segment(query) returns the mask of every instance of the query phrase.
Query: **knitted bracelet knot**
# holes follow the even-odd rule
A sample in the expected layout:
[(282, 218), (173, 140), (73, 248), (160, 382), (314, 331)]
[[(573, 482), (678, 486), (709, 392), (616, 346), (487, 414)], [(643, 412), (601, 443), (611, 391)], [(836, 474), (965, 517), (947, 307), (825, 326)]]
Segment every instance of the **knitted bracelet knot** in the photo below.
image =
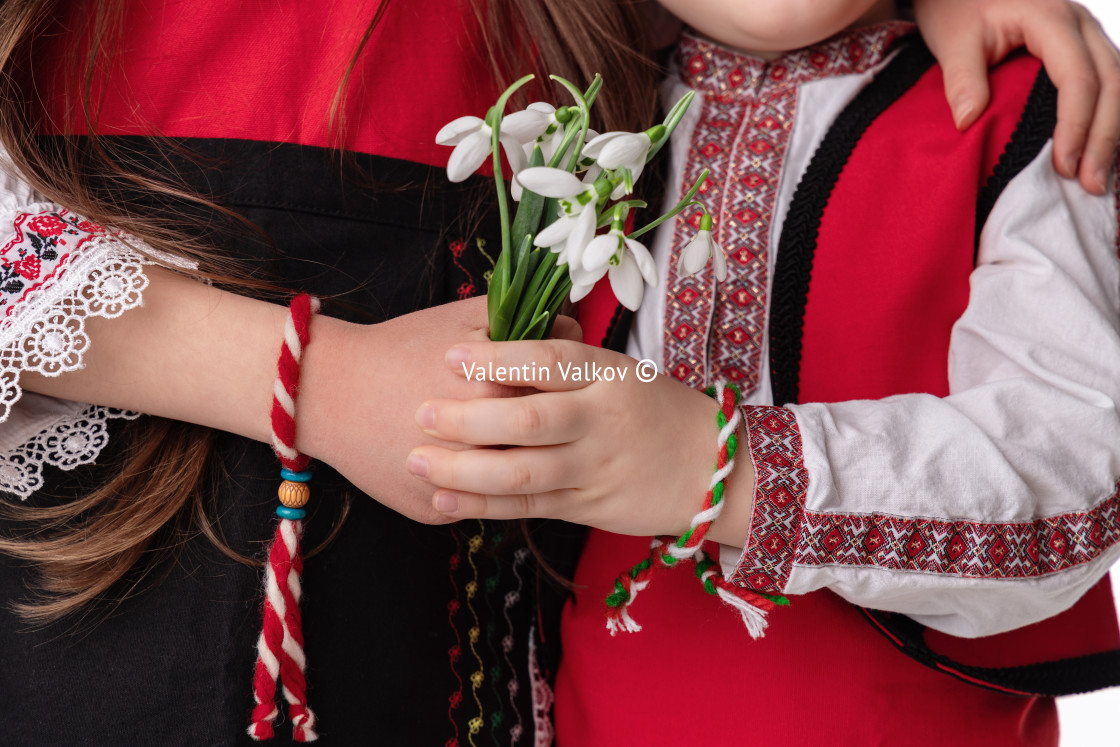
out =
[(279, 519), (266, 564), (262, 630), (258, 640), (253, 693), (255, 703), (247, 733), (256, 741), (274, 737), (273, 725), (279, 713), (276, 703), (276, 685), (279, 680), (293, 729), (293, 738), (297, 743), (317, 740), (314, 714), (307, 706), (302, 627), (299, 605), (301, 594), (300, 576), (303, 570), (300, 543), (310, 490), (308, 484), (312, 474), (307, 470), (310, 459), (296, 449), (296, 405), (302, 354), (310, 340), (310, 317), (319, 311), (319, 300), (304, 294), (293, 298), (285, 327), (274, 386), (271, 416), (273, 448), (283, 466), (278, 497), (281, 504), (276, 510)]
[(653, 539), (649, 556), (633, 567), (619, 575), (614, 584), (614, 592), (607, 597), (607, 628), (613, 635), (620, 631), (637, 632), (642, 628), (629, 614), (629, 608), (639, 592), (647, 587), (656, 571), (674, 567), (679, 561), (693, 561), (696, 566), (696, 574), (707, 593), (718, 597), (738, 611), (752, 638), (761, 638), (767, 625), (767, 613), (776, 606), (789, 604), (785, 597), (759, 593), (732, 584), (725, 579), (717, 562), (701, 548), (709, 527), (722, 513), (726, 479), (734, 469), (734, 459), (738, 444), (736, 431), (741, 421), (741, 413), (738, 407), (741, 394), (737, 385), (721, 382), (705, 391), (709, 396), (718, 397), (721, 407), (717, 414), (718, 438), (717, 462), (701, 510), (693, 516), (689, 530), (677, 538), (662, 536)]

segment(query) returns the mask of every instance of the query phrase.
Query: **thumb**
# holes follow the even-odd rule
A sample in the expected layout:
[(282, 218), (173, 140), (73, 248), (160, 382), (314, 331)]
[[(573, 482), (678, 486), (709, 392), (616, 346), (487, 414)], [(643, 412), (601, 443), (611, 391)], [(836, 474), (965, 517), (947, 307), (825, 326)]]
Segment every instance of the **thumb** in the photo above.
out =
[(987, 77), (988, 65), (982, 41), (971, 34), (958, 34), (947, 42), (930, 48), (942, 68), (945, 94), (958, 130), (964, 130), (974, 123), (988, 104), (990, 94)]

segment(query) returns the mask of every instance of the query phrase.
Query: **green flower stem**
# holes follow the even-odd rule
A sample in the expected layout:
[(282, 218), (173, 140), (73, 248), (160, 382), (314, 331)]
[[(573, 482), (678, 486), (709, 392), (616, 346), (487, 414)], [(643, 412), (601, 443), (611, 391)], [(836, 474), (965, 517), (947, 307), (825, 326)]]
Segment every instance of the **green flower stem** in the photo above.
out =
[(630, 238), (635, 239), (655, 228), (664, 222), (674, 217), (687, 207), (693, 204), (702, 204), (692, 201), (696, 193), (707, 178), (709, 174), (709, 170), (705, 169), (697, 179), (690, 189), (678, 204), (671, 210), (657, 219), (630, 234)]
[(686, 111), (694, 98), (695, 92), (689, 91), (673, 106), (663, 123), (665, 130), (664, 136), (655, 141), (646, 157), (647, 163), (667, 144), (673, 132), (683, 117)]
[(510, 236), (509, 211), (501, 165), (500, 136), (500, 128), (505, 106), (512, 94), (535, 77), (531, 74), (519, 79), (506, 89), (488, 113), (486, 120), (487, 124), (492, 128), (491, 141), (495, 185), (498, 196), (499, 217), (503, 252), (510, 251)]

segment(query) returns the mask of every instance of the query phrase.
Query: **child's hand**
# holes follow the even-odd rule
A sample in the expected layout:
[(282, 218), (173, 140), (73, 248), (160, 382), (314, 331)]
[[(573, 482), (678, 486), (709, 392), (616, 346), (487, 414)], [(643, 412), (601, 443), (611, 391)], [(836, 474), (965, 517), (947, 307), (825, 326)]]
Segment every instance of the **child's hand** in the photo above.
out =
[(914, 11), (923, 36), (944, 70), (947, 97), (958, 125), (962, 129), (973, 123), (989, 102), (986, 69), (1022, 45), (1043, 62), (1058, 91), (1058, 121), (1054, 136), (1054, 161), (1057, 171), (1068, 178), (1078, 177), (1085, 190), (1103, 195), (1120, 137), (1120, 56), (1092, 15), (1082, 6), (1066, 0), (914, 0)]
[[(313, 321), (312, 340), (305, 355), (298, 416), (297, 446), (306, 453), (331, 465), (367, 494), (405, 516), (427, 523), (445, 523), (452, 520), (431, 508), (430, 491), (413, 480), (403, 467), (408, 450), (417, 442), (413, 416), (421, 402), (432, 397), (462, 398), (497, 396), (514, 391), (492, 384), (470, 382), (448, 370), (442, 356), (449, 346), (462, 340), (487, 340), (486, 298), (476, 298), (419, 311), (375, 325), (354, 325), (324, 318)], [(464, 447), (427, 438), (423, 441), (452, 449)]]
[[(408, 470), (438, 487), (431, 505), (453, 519), (543, 517), (558, 518), (620, 533), (641, 535), (682, 534), (701, 505), (713, 472), (717, 448), (716, 401), (674, 380), (654, 374), (655, 368), (623, 355), (569, 341), (554, 340), (542, 342), (472, 342), (454, 346), (447, 354), (447, 367), (464, 379), (484, 372), (507, 379), (515, 368), (525, 383), (542, 391), (514, 398), (461, 401), (433, 398), (417, 409), (416, 420), (429, 436), (464, 444), (514, 447), (460, 451), (423, 444), (409, 455)], [(741, 458), (729, 482), (724, 516), (712, 528), (711, 538), (740, 545), (745, 537), (754, 479), (749, 459)], [(601, 377), (590, 382), (584, 374), (597, 368)]]

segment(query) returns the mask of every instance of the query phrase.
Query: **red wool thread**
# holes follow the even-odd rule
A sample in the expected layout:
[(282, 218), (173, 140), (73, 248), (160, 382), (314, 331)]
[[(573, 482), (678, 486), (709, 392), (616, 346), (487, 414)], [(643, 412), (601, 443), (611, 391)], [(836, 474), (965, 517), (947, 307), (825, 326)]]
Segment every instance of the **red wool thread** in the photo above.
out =
[[(301, 594), (300, 577), (303, 567), (300, 545), (304, 525), (300, 519), (281, 518), (277, 525), (266, 568), (262, 630), (258, 640), (253, 687), (254, 705), (248, 733), (254, 740), (267, 740), (274, 736), (273, 725), (279, 713), (276, 703), (277, 682), (288, 705), (288, 714), (293, 726), (293, 739), (298, 742), (316, 741), (315, 716), (307, 705), (305, 672), (306, 662), (299, 604)], [(295, 420), (302, 352), (310, 341), (309, 329), (311, 316), (319, 311), (319, 300), (304, 294), (292, 299), (278, 362), (278, 374), (273, 387), (273, 402), (271, 411), (273, 448), (285, 468), (293, 472), (303, 472), (309, 464), (309, 458), (295, 448)]]

